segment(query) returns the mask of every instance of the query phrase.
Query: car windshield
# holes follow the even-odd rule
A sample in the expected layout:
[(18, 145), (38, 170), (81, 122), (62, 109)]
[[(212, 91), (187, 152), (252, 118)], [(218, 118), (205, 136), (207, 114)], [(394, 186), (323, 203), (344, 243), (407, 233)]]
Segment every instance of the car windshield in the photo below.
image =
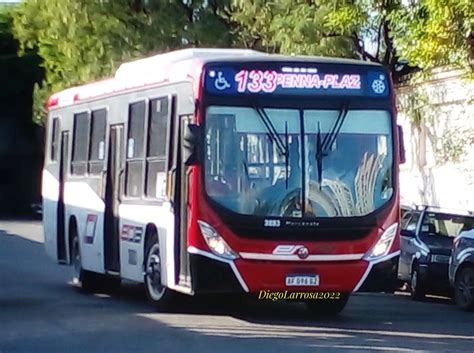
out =
[(442, 213), (432, 212), (426, 214), (423, 219), (420, 235), (422, 237), (428, 238), (433, 237), (455, 237), (465, 232), (471, 232), (474, 228), (474, 217)]
[[(390, 113), (384, 110), (347, 110), (344, 115), (338, 110), (262, 108), (228, 106), (211, 106), (207, 108), (206, 120), (205, 185), (208, 196), (222, 206), (234, 212), (245, 215), (288, 217), (346, 217), (367, 215), (386, 203), (393, 194), (392, 170), (393, 166), (392, 141)], [(342, 124), (338, 133), (332, 133), (338, 117)], [(321, 146), (325, 140), (332, 142), (323, 150)]]

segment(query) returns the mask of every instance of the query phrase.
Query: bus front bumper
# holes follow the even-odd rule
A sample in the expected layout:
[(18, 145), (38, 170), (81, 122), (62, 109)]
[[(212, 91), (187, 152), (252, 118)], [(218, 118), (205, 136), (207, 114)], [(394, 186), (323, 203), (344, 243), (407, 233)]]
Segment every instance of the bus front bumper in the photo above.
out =
[[(334, 291), (348, 293), (357, 291), (372, 292), (393, 291), (396, 285), (396, 280), (398, 265), (398, 256), (393, 256), (387, 260), (372, 264), (364, 260), (352, 261), (317, 262), (289, 261), (269, 261), (237, 259), (233, 261), (220, 259), (209, 253), (202, 252), (198, 254), (190, 254), (190, 266), (194, 293), (251, 293), (256, 294), (262, 291), (278, 291), (325, 292)], [(317, 275), (319, 279), (319, 286), (286, 286), (286, 277), (295, 275), (303, 276), (308, 275)]]
[(358, 291), (363, 292), (387, 292), (392, 293), (397, 288), (398, 284), (398, 278), (397, 280), (398, 270), (399, 256), (395, 256), (390, 259), (374, 264), (370, 266), (370, 271), (367, 276), (365, 280)]

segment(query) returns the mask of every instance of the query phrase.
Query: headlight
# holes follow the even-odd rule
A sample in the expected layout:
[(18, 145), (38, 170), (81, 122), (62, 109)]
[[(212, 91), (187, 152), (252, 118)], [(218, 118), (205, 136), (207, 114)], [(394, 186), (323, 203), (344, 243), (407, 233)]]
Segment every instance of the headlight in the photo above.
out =
[(198, 223), (200, 227), (201, 232), (203, 235), (206, 242), (210, 249), (215, 255), (228, 259), (234, 259), (238, 257), (238, 256), (227, 244), (224, 240), (217, 232), (214, 228), (205, 222), (199, 220)]
[(381, 236), (375, 245), (365, 254), (364, 259), (368, 261), (373, 261), (383, 257), (388, 254), (395, 238), (397, 233), (398, 223), (395, 223), (386, 229)]

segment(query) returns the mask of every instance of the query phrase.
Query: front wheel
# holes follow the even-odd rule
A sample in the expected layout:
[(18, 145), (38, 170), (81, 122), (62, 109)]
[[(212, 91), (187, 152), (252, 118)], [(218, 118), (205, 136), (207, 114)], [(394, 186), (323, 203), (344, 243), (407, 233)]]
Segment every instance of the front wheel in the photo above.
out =
[(474, 310), (474, 267), (469, 267), (461, 270), (459, 274), (456, 276), (454, 290), (454, 298), (457, 305), (462, 309), (468, 311)]
[(421, 301), (425, 299), (426, 292), (425, 289), (424, 285), (421, 279), (419, 270), (418, 268), (414, 268), (412, 272), (410, 285), (411, 293), (411, 298), (416, 301)]
[(146, 256), (144, 265), (145, 269), (144, 280), (147, 297), (150, 303), (157, 309), (165, 309), (170, 307), (175, 301), (176, 294), (162, 284), (162, 263), (160, 253), (160, 247), (156, 235), (153, 235), (150, 239), (146, 247), (145, 256)]
[(313, 314), (325, 316), (333, 316), (337, 315), (344, 309), (348, 302), (349, 298), (349, 294), (345, 293), (341, 295), (339, 299), (330, 300), (326, 300), (318, 301), (320, 300), (308, 301), (306, 303), (307, 307)]

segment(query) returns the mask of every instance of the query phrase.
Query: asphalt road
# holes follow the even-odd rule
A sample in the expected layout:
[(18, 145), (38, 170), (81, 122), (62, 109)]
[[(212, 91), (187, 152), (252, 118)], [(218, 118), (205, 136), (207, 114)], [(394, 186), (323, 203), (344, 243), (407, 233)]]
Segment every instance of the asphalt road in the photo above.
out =
[(28, 221), (0, 221), (0, 353), (27, 352), (43, 353), (162, 352), (247, 352), (325, 352), (474, 352), (474, 313), (461, 312), (447, 299), (434, 299), (424, 303), (414, 303), (404, 295), (361, 294), (351, 298), (344, 312), (338, 318), (324, 319), (312, 317), (302, 305), (256, 301), (238, 305), (225, 299), (216, 304), (213, 300), (195, 301), (173, 312), (158, 313), (147, 304), (141, 286), (127, 284), (116, 294), (84, 294), (69, 284), (69, 268), (54, 264), (43, 251), (41, 223)]

